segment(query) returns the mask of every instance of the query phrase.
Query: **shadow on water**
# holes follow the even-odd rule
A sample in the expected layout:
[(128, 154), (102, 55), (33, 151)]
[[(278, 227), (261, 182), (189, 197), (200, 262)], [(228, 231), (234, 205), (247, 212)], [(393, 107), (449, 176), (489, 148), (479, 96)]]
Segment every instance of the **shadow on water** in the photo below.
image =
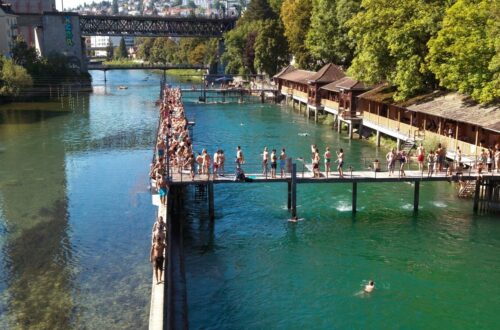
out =
[(42, 122), (51, 118), (67, 115), (69, 112), (59, 111), (50, 111), (28, 110), (24, 111), (12, 110), (0, 110), (0, 125), (11, 124), (32, 124)]
[(14, 328), (44, 329), (67, 328), (71, 327), (73, 312), (72, 291), (73, 287), (71, 266), (72, 262), (71, 246), (68, 235), (68, 204), (66, 199), (56, 201), (51, 207), (42, 207), (38, 212), (36, 224), (30, 228), (24, 230), (12, 240), (6, 242), (3, 252), (5, 256), (6, 268), (6, 281), (8, 285), (9, 300), (7, 309), (8, 317), (8, 323)]

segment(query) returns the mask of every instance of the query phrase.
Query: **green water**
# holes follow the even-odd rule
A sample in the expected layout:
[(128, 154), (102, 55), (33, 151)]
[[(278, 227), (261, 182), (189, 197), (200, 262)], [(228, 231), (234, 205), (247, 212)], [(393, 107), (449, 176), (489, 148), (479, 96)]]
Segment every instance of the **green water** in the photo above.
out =
[[(185, 234), (187, 283), (190, 327), (194, 329), (264, 329), (271, 328), (294, 329), (367, 328), (498, 328), (500, 299), (500, 288), (497, 283), (500, 277), (500, 219), (493, 216), (473, 216), (471, 201), (456, 198), (456, 186), (446, 183), (425, 183), (421, 185), (420, 209), (417, 217), (413, 215), (413, 185), (407, 184), (358, 184), (358, 214), (351, 216), (351, 184), (324, 185), (320, 184), (298, 185), (298, 216), (304, 219), (295, 225), (287, 221), (289, 214), (286, 208), (286, 184), (217, 185), (215, 189), (216, 219), (213, 226), (208, 219), (206, 202), (197, 201), (191, 192)], [(235, 155), (235, 145), (241, 144), (248, 163), (258, 163), (260, 153), (264, 146), (278, 149), (285, 146), (290, 156), (309, 158), (309, 144), (316, 143), (322, 151), (326, 145), (336, 149), (342, 147), (346, 152), (346, 164), (359, 169), (362, 156), (379, 157), (386, 152), (378, 151), (366, 142), (357, 140), (350, 141), (327, 128), (316, 125), (290, 109), (269, 105), (223, 105), (202, 106), (186, 102), (189, 115), (196, 119), (194, 139), (197, 150), (223, 148), (231, 161)], [(359, 294), (368, 279), (376, 280), (376, 291), (369, 295)]]
[[(286, 185), (269, 183), (256, 185), (216, 185), (216, 220), (212, 225), (208, 219), (206, 202), (197, 201), (192, 190), (187, 195), (187, 215), (184, 229), (190, 327), (194, 329), (349, 328), (497, 328), (500, 289), (496, 285), (500, 272), (500, 221), (492, 216), (473, 216), (471, 201), (457, 200), (455, 187), (447, 183), (422, 184), (420, 214), (412, 215), (413, 186), (406, 184), (358, 185), (358, 212), (354, 218), (350, 211), (351, 185), (298, 185), (298, 212), (303, 221), (295, 224), (287, 222)], [(102, 73), (93, 73), (95, 92), (87, 97), (61, 103), (6, 106), (0, 108), (0, 329), (146, 329), (148, 320), (151, 274), (148, 259), (151, 223), (155, 213), (146, 181), (157, 122), (158, 77), (141, 71), (108, 71), (108, 86), (102, 86)], [(285, 146), (290, 155), (308, 157), (310, 143), (346, 150), (347, 165), (359, 166), (362, 156), (379, 157), (385, 153), (362, 141), (349, 140), (325, 127), (318, 126), (288, 108), (271, 105), (198, 105), (186, 100), (187, 113), (196, 121), (194, 137), (197, 150), (224, 148), (228, 159), (227, 171), (231, 170), (236, 144), (243, 146), (248, 167), (258, 167), (260, 150), (265, 146), (279, 148)], [(368, 279), (376, 280), (376, 291), (368, 296), (356, 295)], [(117, 85), (128, 85), (129, 90), (118, 90)]]

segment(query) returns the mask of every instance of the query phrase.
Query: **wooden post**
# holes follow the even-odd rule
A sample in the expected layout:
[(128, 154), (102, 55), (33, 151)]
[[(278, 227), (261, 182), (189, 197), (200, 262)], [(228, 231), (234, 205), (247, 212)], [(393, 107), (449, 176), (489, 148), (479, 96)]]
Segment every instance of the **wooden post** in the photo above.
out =
[(341, 133), (342, 122), (341, 121), (340, 114), (339, 112), (337, 123), (337, 129), (338, 133)]
[(353, 135), (353, 126), (352, 119), (349, 125), (348, 131), (349, 139), (352, 139)]
[(355, 214), (356, 214), (357, 202), (357, 182), (353, 182), (352, 185), (352, 213)]
[(376, 133), (376, 146), (379, 147), (380, 147), (381, 138), (380, 133), (381, 132), (377, 130)]
[(414, 213), (418, 213), (419, 199), (420, 181), (415, 181), (414, 194)]
[(288, 181), (287, 184), (287, 202), (287, 207), (289, 211), (291, 209), (292, 199), (292, 185), (291, 181)]
[(207, 184), (208, 188), (208, 199), (209, 205), (209, 218), (212, 222), (213, 221), (215, 217), (214, 214), (214, 189), (213, 182), (210, 182)]
[(292, 208), (291, 214), (292, 212), (291, 216), (292, 220), (297, 218), (297, 212), (296, 207), (297, 203), (296, 196), (296, 163), (292, 163), (291, 188), (291, 210)]
[(479, 178), (476, 182), (474, 198), (473, 209), (474, 213), (476, 213), (478, 212), (479, 204), (480, 193), (481, 181)]

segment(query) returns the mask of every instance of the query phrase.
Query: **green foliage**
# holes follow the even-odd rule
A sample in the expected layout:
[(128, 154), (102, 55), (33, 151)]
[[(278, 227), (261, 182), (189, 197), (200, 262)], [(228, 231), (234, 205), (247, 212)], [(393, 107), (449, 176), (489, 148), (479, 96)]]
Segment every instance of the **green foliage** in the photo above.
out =
[(238, 24), (236, 28), (225, 34), (225, 39), (226, 51), (221, 59), (226, 63), (226, 70), (228, 73), (241, 74), (255, 73), (254, 61), (255, 57), (254, 45), (256, 38), (257, 31), (260, 31), (261, 21), (255, 21), (242, 24)]
[(345, 23), (354, 16), (360, 9), (360, 0), (313, 0), (313, 6), (311, 22), (306, 41), (306, 45), (314, 59), (319, 62), (320, 66), (329, 63), (334, 63), (346, 66), (350, 64), (354, 55), (354, 42), (348, 35), (348, 29)]
[(312, 0), (284, 0), (280, 11), (281, 17), (284, 27), (284, 34), (288, 41), (290, 51), (294, 56), (298, 66), (306, 69), (312, 65), (311, 56), (307, 49), (305, 42), (308, 32), (311, 20), (312, 8)]
[(0, 96), (17, 96), (22, 88), (24, 88), (32, 86), (33, 82), (31, 77), (26, 70), (26, 69), (19, 65), (15, 64), (13, 60), (6, 59), (0, 56)]
[(375, 83), (386, 80), (397, 87), (397, 91), (394, 96), (395, 101), (403, 100), (421, 91), (433, 86), (435, 81), (432, 74), (426, 66), (425, 58), (428, 52), (427, 43), (439, 30), (447, 0), (362, 0), (362, 10), (346, 23), (350, 30), (349, 34), (356, 42), (356, 54), (348, 73), (360, 80), (371, 83)]
[(279, 21), (274, 19), (270, 20), (263, 21), (255, 42), (255, 54), (254, 65), (258, 70), (271, 76), (275, 74), (288, 63), (288, 45), (285, 38), (281, 37), (284, 33), (283, 28)]
[(150, 58), (151, 54), (151, 50), (153, 46), (154, 40), (154, 38), (148, 37), (142, 37), (134, 39), (137, 46), (137, 56), (142, 59), (144, 60), (148, 60)]
[(248, 22), (253, 22), (255, 21), (276, 18), (276, 14), (272, 9), (267, 0), (251, 0), (247, 7), (247, 8), (239, 22), (240, 24), (244, 24)]
[(486, 0), (479, 1), (459, 0), (447, 10), (443, 22), (443, 26), (435, 38), (429, 41), (429, 53), (427, 57), (430, 69), (437, 77), (441, 86), (470, 95), (476, 100), (482, 103), (486, 103), (500, 99), (500, 6), (498, 1)]
[(155, 38), (151, 52), (149, 60), (153, 63), (160, 63), (165, 64), (172, 63), (176, 63), (176, 54), (178, 46), (176, 42), (169, 38), (165, 37)]
[(114, 59), (120, 60), (118, 59), (124, 59), (128, 58), (128, 54), (123, 36), (120, 40), (119, 46), (114, 50)]
[(26, 68), (35, 64), (38, 60), (38, 54), (35, 48), (30, 46), (26, 43), (21, 35), (18, 35), (14, 42), (14, 43), (11, 49), (12, 58), (15, 64), (22, 66)]

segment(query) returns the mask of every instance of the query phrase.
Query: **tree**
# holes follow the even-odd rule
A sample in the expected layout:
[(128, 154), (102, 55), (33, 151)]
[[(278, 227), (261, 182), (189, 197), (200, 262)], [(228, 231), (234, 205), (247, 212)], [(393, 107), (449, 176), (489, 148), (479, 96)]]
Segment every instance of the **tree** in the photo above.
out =
[(270, 6), (267, 0), (251, 0), (247, 8), (242, 17), (242, 20), (240, 20), (240, 24), (243, 24), (247, 22), (253, 22), (259, 20), (264, 20), (268, 19), (277, 18), (275, 13)]
[(169, 63), (175, 63), (176, 61), (177, 44), (172, 39), (165, 37), (159, 37), (161, 38), (156, 38), (151, 49), (151, 53), (150, 58), (151, 62), (156, 63), (168, 64)]
[(282, 37), (284, 32), (283, 27), (278, 20), (275, 19), (263, 21), (260, 31), (255, 41), (255, 55), (254, 64), (255, 68), (271, 76), (275, 74), (283, 67), (287, 64), (289, 60), (288, 45), (285, 38)]
[(201, 65), (205, 64), (205, 62), (207, 47), (204, 43), (200, 43), (188, 54), (189, 58), (188, 60), (189, 64), (194, 65)]
[(142, 59), (148, 61), (150, 60), (151, 50), (153, 46), (154, 40), (154, 38), (148, 37), (143, 37), (139, 38), (136, 38), (135, 41), (138, 48), (137, 49), (137, 56)]
[(251, 22), (247, 22), (243, 24), (237, 24), (236, 28), (230, 31), (225, 34), (225, 40), (226, 50), (221, 60), (226, 63), (226, 70), (228, 73), (247, 74), (256, 72), (254, 65), (255, 53), (253, 49), (256, 37), (261, 25), (261, 21), (255, 21)]
[(21, 66), (14, 63), (14, 61), (0, 57), (0, 65), (1, 69), (0, 74), (0, 95), (5, 96), (17, 96), (22, 88), (24, 88), (32, 86), (33, 82), (31, 77), (28, 73), (26, 69)]
[(289, 48), (295, 59), (299, 67), (306, 68), (311, 65), (311, 56), (306, 47), (305, 41), (310, 25), (310, 19), (312, 8), (312, 0), (284, 0), (281, 9), (281, 16), (284, 26), (284, 34), (288, 40)]
[(128, 54), (123, 36), (120, 40), (119, 46), (114, 50), (114, 58), (119, 60), (120, 59), (124, 59), (128, 58)]
[(109, 41), (108, 39), (108, 45), (106, 47), (106, 59), (109, 61), (111, 61), (113, 57), (114, 53), (114, 49), (112, 44), (110, 39)]
[(427, 59), (430, 69), (436, 76), (441, 86), (470, 95), (474, 100), (485, 103), (500, 99), (500, 23), (500, 9), (498, 1), (485, 0), (479, 1), (459, 0), (447, 10), (443, 22), (443, 26), (436, 36), (429, 41), (429, 52)]
[(26, 43), (21, 35), (18, 35), (15, 40), (11, 49), (12, 58), (15, 64), (25, 67), (29, 70), (34, 64), (38, 62), (38, 54), (35, 48), (30, 46)]
[(348, 35), (348, 29), (345, 23), (354, 16), (360, 9), (360, 0), (313, 0), (313, 7), (310, 27), (306, 39), (306, 45), (314, 59), (318, 62), (319, 66), (332, 62), (340, 65), (349, 66), (354, 55), (354, 42)]
[(362, 6), (363, 10), (357, 13), (347, 24), (350, 29), (349, 35), (356, 41), (356, 55), (348, 72), (358, 79), (370, 83), (375, 83), (386, 80), (397, 88), (393, 97), (395, 101), (403, 100), (419, 92), (433, 87), (435, 83), (434, 77), (426, 65), (425, 58), (428, 52), (427, 43), (439, 30), (447, 0), (362, 0)]

